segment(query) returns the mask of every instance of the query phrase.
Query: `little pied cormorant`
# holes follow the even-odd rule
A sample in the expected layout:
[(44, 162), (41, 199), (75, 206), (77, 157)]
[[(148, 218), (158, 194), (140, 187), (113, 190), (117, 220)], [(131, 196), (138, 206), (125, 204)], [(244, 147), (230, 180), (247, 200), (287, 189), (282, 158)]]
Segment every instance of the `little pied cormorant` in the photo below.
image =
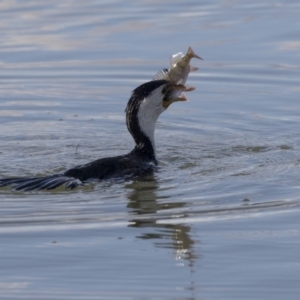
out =
[(157, 80), (142, 84), (133, 91), (126, 108), (126, 121), (127, 127), (135, 142), (135, 148), (128, 154), (114, 157), (102, 158), (92, 162), (72, 168), (62, 173), (44, 177), (36, 178), (14, 178), (0, 179), (0, 187), (11, 186), (16, 190), (23, 190), (25, 191), (45, 189), (49, 190), (54, 189), (64, 184), (66, 189), (72, 189), (90, 180), (96, 179), (101, 180), (112, 178), (122, 177), (130, 175), (141, 175), (147, 173), (157, 162), (155, 153), (154, 134), (156, 121), (161, 113), (172, 103), (176, 101), (186, 101), (187, 99), (181, 91), (187, 90), (184, 85), (171, 83), (165, 80)]

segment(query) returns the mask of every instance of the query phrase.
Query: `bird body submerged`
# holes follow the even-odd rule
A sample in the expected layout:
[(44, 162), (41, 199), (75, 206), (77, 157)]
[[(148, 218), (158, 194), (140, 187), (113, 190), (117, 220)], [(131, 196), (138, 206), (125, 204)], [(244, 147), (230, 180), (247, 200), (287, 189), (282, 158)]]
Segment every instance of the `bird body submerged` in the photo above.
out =
[(96, 179), (100, 180), (114, 178), (118, 177), (142, 175), (150, 171), (157, 164), (155, 152), (154, 137), (155, 124), (160, 114), (172, 103), (176, 101), (184, 101), (187, 99), (180, 93), (186, 89), (184, 85), (180, 85), (169, 82), (165, 80), (157, 80), (148, 82), (140, 86), (133, 91), (126, 108), (126, 121), (127, 127), (135, 142), (135, 147), (130, 153), (123, 155), (114, 157), (102, 158), (89, 163), (72, 168), (62, 173), (50, 176), (37, 178), (14, 178), (0, 179), (0, 187), (11, 185), (16, 190), (23, 190), (27, 191), (37, 189), (54, 189), (64, 184), (66, 188), (74, 188), (90, 180)]

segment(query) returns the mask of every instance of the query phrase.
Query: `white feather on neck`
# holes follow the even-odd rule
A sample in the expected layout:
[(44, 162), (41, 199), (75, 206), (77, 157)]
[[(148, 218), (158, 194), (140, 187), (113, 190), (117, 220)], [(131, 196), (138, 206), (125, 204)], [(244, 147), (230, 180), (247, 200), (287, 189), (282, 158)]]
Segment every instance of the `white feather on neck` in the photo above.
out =
[(154, 152), (155, 152), (154, 134), (156, 122), (159, 116), (165, 109), (162, 105), (163, 97), (162, 90), (165, 85), (162, 86), (153, 91), (148, 97), (143, 99), (141, 103), (138, 112), (138, 119), (140, 128), (144, 134), (148, 137), (152, 145)]

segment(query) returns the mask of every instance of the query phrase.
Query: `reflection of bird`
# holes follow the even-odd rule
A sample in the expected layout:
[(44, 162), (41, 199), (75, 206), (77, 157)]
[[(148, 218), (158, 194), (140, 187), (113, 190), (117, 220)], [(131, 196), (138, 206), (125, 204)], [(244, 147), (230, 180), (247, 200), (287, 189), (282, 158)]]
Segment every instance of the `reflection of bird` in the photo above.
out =
[(126, 112), (126, 119), (127, 127), (133, 138), (136, 144), (134, 149), (130, 153), (120, 156), (99, 159), (84, 165), (77, 166), (63, 173), (45, 177), (35, 178), (16, 178), (0, 179), (0, 187), (11, 185), (17, 190), (52, 189), (64, 184), (66, 188), (73, 188), (91, 179), (106, 179), (131, 175), (141, 175), (147, 173), (156, 163), (154, 136), (155, 124), (160, 114), (172, 103), (176, 101), (186, 101), (185, 96), (180, 93), (186, 89), (184, 85), (171, 83), (165, 80), (158, 80), (145, 83), (134, 90), (127, 105)]
[(143, 228), (143, 231), (138, 234), (137, 238), (145, 240), (153, 240), (156, 247), (174, 250), (174, 256), (176, 260), (188, 260), (192, 273), (194, 264), (198, 256), (195, 252), (194, 245), (195, 241), (191, 232), (191, 227), (186, 224), (178, 224), (174, 221), (175, 224), (169, 224), (164, 221), (174, 219), (178, 220), (174, 215), (175, 210), (181, 215), (187, 205), (184, 201), (180, 202), (178, 201), (172, 202), (170, 198), (163, 195), (163, 202), (159, 193), (159, 185), (154, 176), (148, 176), (140, 180), (134, 181), (124, 186), (131, 191), (127, 195), (129, 201), (127, 207), (130, 208), (129, 217), (130, 215), (128, 227)]

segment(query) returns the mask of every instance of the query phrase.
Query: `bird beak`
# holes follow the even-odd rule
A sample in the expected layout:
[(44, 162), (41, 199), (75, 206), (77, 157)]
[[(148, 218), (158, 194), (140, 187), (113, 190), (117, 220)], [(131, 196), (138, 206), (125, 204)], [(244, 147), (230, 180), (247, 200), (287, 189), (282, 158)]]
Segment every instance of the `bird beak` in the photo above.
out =
[(165, 96), (163, 100), (163, 106), (165, 109), (169, 107), (168, 106), (174, 102), (181, 101), (186, 101), (188, 100), (186, 96), (181, 92), (185, 91), (189, 91), (184, 85), (178, 84), (168, 83), (165, 88)]
[(186, 94), (182, 93), (172, 102), (181, 101), (188, 101), (188, 98), (184, 95)]

